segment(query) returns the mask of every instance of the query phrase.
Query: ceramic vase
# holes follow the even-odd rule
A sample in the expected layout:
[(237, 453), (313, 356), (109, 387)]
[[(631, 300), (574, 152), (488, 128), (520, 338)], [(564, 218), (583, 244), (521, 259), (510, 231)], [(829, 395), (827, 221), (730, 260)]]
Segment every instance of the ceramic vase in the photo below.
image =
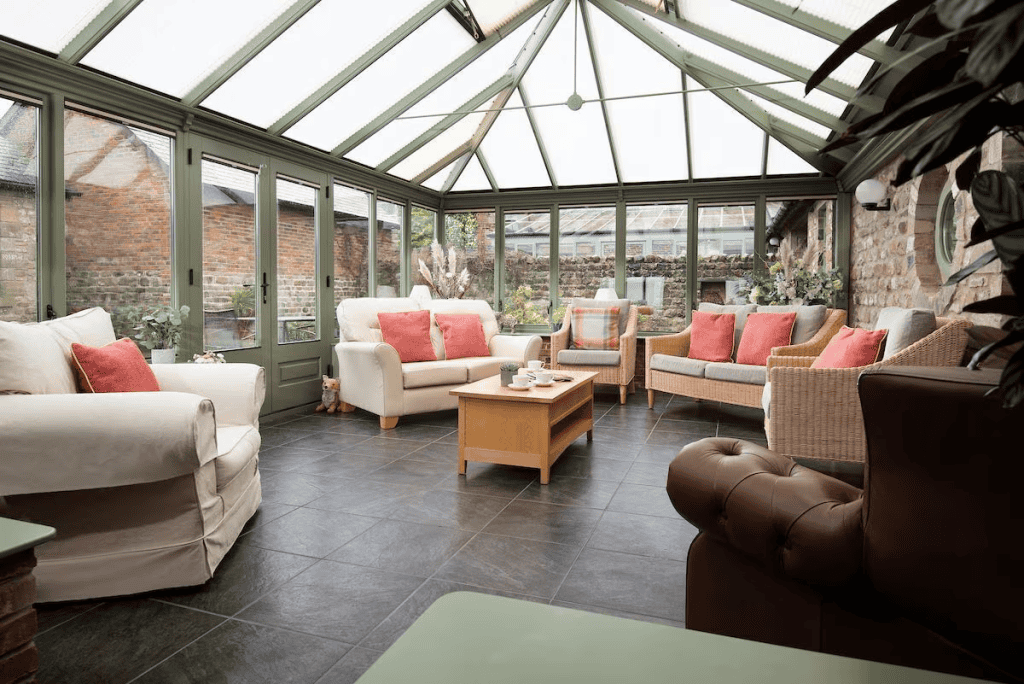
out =
[(151, 364), (171, 364), (175, 363), (176, 353), (175, 347), (170, 349), (151, 349)]
[(507, 371), (503, 370), (500, 371), (501, 379), (501, 386), (509, 386), (512, 382), (513, 377), (516, 375), (516, 371)]

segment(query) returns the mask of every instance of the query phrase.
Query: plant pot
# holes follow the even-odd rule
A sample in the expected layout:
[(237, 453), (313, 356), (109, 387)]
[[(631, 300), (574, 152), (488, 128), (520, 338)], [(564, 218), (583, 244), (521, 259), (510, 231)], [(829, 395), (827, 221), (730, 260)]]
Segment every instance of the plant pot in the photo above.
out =
[(151, 364), (171, 364), (175, 363), (176, 353), (176, 349), (173, 348), (169, 349), (151, 349)]
[(517, 373), (517, 371), (508, 371), (502, 370), (500, 372), (501, 378), (500, 383), (502, 387), (508, 386), (512, 383), (512, 379)]

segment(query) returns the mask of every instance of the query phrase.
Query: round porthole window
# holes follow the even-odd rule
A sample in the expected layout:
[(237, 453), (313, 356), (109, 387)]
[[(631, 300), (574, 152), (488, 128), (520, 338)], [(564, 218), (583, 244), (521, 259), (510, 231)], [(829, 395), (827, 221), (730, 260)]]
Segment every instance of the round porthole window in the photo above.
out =
[(943, 278), (947, 278), (951, 273), (957, 240), (955, 214), (955, 196), (951, 188), (947, 188), (942, 194), (939, 204), (939, 209), (935, 227), (935, 248), (936, 260)]

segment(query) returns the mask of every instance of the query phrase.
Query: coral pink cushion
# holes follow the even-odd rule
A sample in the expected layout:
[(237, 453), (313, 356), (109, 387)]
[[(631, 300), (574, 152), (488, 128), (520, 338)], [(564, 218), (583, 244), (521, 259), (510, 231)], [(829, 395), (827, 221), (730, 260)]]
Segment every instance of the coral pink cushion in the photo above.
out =
[(887, 330), (877, 330), (873, 331), (843, 326), (841, 330), (831, 339), (826, 347), (812, 364), (810, 368), (850, 368), (868, 365), (878, 360), (887, 334)]
[(102, 347), (93, 347), (75, 342), (71, 346), (71, 361), (77, 377), (80, 391), (88, 393), (133, 392), (151, 392), (160, 390), (156, 377), (136, 345), (130, 338), (122, 339)]
[(446, 359), (456, 359), (460, 358), (490, 356), (481, 321), (478, 315), (474, 313), (464, 314), (446, 314), (436, 313), (435, 319), (443, 334), (443, 340)]
[(796, 319), (796, 312), (788, 313), (749, 313), (747, 319), (737, 351), (736, 363), (743, 364), (764, 366), (774, 347), (785, 346), (791, 344), (792, 334)]
[(714, 313), (698, 311), (694, 311), (691, 326), (690, 344), (687, 358), (718, 362), (727, 362), (731, 361), (734, 342), (735, 313)]
[(437, 359), (430, 338), (430, 312), (426, 310), (414, 311), (389, 313), (380, 312), (376, 315), (380, 324), (383, 341), (396, 349), (402, 363), (421, 361), (433, 361)]

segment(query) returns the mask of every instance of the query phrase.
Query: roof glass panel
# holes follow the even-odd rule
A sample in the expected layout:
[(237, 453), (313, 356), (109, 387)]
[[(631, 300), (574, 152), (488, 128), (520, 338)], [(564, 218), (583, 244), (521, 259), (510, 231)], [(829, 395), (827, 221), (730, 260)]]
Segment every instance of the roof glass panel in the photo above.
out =
[[(348, 0), (322, 0), (202, 103), (207, 107), (261, 127), (268, 127), (322, 85), (335, 76), (427, 4), (429, 0), (391, 0), (387, 3), (355, 2)], [(345, 40), (339, 40), (339, 27), (344, 27)]]
[[(836, 44), (749, 8), (730, 2), (720, 2), (711, 3), (695, 0), (681, 0), (681, 13), (686, 20), (795, 64), (814, 70), (835, 50)], [(872, 62), (867, 58), (857, 55), (845, 62), (832, 74), (832, 78), (852, 86), (859, 85)]]
[[(781, 0), (782, 4), (801, 10), (849, 29), (856, 29), (883, 9), (892, 4), (892, 0), (844, 0), (840, 2), (833, 0)], [(882, 35), (883, 42), (888, 36), (890, 31)]]
[(740, 92), (744, 97), (749, 100), (757, 107), (763, 110), (771, 116), (791, 124), (818, 137), (824, 142), (832, 131), (825, 126), (821, 125), (765, 99), (747, 92)]
[(816, 169), (796, 154), (775, 139), (769, 139), (767, 170), (767, 175), (777, 175), (807, 173), (818, 173)]
[(480, 147), (499, 188), (543, 187), (551, 184), (535, 137), (519, 93), (515, 92), (483, 140)]
[(106, 6), (110, 4), (109, 0), (3, 0), (0, 3), (0, 34), (13, 39), (50, 52), (57, 53), (63, 48)]
[[(463, 105), (486, 87), (493, 83), (510, 69), (521, 49), (539, 21), (541, 15), (537, 15), (494, 46), (413, 106), (397, 119), (346, 155), (353, 160), (372, 166), (376, 166), (444, 118), (445, 114), (464, 110)], [(423, 116), (434, 113), (440, 116)]]
[[(623, 182), (687, 179), (684, 107), (682, 94), (608, 101), (607, 107)], [(589, 12), (605, 98), (618, 98), (681, 91), (682, 77), (678, 69), (602, 12)]]
[(541, 0), (465, 0), (467, 4), (484, 33), (487, 37), (509, 22), (517, 15), (530, 6), (537, 4)]
[(476, 43), (448, 12), (440, 12), (383, 56), (286, 132), (287, 136), (325, 150), (330, 150), (461, 54)]
[[(208, 73), (231, 55), (288, 7), (277, 0), (222, 0), (212, 3), (207, 0), (146, 0), (134, 10), (82, 60), (84, 64), (136, 83), (176, 96), (182, 96)], [(168, 59), (171, 36), (188, 35), (188, 48), (174, 51), (174, 59)]]
[[(598, 96), (593, 67), (581, 18), (577, 19), (575, 39), (577, 69), (575, 79), (573, 74), (574, 14), (571, 7), (564, 12), (524, 77), (523, 84), (529, 95), (533, 114), (559, 183), (569, 185), (617, 182), (600, 103), (594, 102)], [(563, 105), (543, 106), (565, 102), (573, 92), (574, 80), (578, 94), (587, 102), (577, 112)]]
[(695, 178), (711, 178), (760, 175), (764, 140), (764, 132), (711, 92), (692, 92), (687, 94), (690, 119), (690, 136), (693, 173)]
[(422, 183), (422, 185), (436, 191), (441, 191), (456, 162), (452, 162), (441, 170)]
[(456, 191), (490, 190), (491, 186), (482, 167), (475, 154), (467, 164), (463, 172), (457, 180), (452, 189)]
[(411, 180), (460, 146), (468, 142), (477, 129), (484, 118), (483, 112), (467, 116), (430, 141), (418, 150), (388, 171), (393, 174), (407, 180)]

